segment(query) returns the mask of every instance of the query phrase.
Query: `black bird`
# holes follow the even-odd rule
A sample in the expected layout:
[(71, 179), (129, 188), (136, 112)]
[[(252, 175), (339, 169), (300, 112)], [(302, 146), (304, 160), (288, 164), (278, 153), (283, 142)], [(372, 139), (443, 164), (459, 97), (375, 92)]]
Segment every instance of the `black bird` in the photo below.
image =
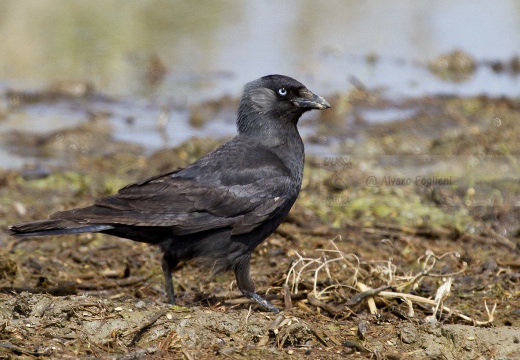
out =
[(185, 168), (156, 176), (124, 187), (116, 194), (98, 199), (93, 205), (52, 214), (49, 219), (13, 225), (9, 228), (14, 236), (24, 237), (98, 232), (160, 246), (164, 253), (162, 264), (168, 301), (175, 304), (174, 288), (171, 274), (179, 261), (198, 258), (205, 265), (211, 267), (214, 274), (228, 270), (234, 270), (238, 287), (243, 294), (268, 310), (278, 312), (277, 308), (256, 293), (254, 283), (250, 276), (250, 258), (252, 251), (280, 225), (293, 205), (301, 188), (304, 163), (304, 145), (297, 129), (297, 123), (302, 114), (312, 109), (326, 109), (330, 107), (326, 100), (310, 91), (301, 83), (287, 76), (270, 74), (245, 85), (238, 111), (237, 123), (238, 135), (229, 141)]

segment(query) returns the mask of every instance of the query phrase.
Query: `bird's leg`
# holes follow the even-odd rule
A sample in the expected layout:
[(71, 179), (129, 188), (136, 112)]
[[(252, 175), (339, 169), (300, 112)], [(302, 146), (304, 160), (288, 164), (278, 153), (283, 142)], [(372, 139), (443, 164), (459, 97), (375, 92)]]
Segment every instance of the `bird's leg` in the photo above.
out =
[(165, 252), (163, 258), (162, 263), (162, 267), (165, 283), (165, 288), (167, 295), (168, 303), (175, 304), (176, 302), (174, 291), (173, 281), (172, 276), (172, 272), (178, 263), (178, 259), (172, 256), (167, 252)]
[(255, 291), (255, 286), (253, 281), (250, 276), (250, 261), (249, 256), (240, 261), (235, 267), (235, 274), (238, 288), (242, 293), (245, 296), (260, 305), (265, 309), (272, 312), (279, 312), (278, 308), (277, 308), (269, 302), (258, 295)]

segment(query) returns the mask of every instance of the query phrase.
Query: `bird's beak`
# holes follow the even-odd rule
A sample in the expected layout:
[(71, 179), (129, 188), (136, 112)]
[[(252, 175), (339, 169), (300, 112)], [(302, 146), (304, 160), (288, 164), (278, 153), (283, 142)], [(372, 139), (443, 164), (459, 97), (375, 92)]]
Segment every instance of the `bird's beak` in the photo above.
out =
[(326, 109), (331, 107), (329, 103), (322, 97), (317, 95), (306, 89), (304, 90), (300, 90), (299, 97), (293, 100), (294, 105), (302, 108), (313, 109), (320, 109), (318, 110)]

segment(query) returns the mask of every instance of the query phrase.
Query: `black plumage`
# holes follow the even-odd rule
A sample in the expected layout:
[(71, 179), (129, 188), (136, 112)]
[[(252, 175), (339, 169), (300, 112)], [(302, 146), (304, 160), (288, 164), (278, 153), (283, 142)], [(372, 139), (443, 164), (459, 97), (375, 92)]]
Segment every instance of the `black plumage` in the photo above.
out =
[(304, 161), (304, 147), (297, 128), (298, 121), (303, 113), (312, 109), (325, 109), (330, 107), (326, 100), (314, 94), (298, 81), (282, 75), (268, 75), (245, 85), (238, 112), (237, 123), (238, 135), (215, 150), (185, 168), (163, 174), (126, 186), (116, 194), (98, 199), (93, 205), (52, 214), (48, 220), (17, 224), (10, 227), (12, 234), (18, 236), (38, 236), (98, 232), (160, 246), (164, 253), (162, 266), (169, 303), (176, 303), (171, 273), (179, 261), (197, 258), (205, 265), (212, 267), (213, 273), (234, 269), (238, 287), (244, 295), (271, 311), (278, 311), (274, 306), (256, 294), (254, 284), (250, 276), (250, 256), (253, 250), (280, 225), (296, 200), (301, 187)]

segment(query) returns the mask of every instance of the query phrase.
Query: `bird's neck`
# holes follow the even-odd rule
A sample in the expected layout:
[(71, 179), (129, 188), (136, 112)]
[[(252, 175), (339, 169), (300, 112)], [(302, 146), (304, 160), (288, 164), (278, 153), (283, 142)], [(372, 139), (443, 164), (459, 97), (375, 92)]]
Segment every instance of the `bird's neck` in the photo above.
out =
[(291, 152), (301, 150), (303, 153), (303, 144), (298, 130), (296, 126), (298, 120), (292, 121), (287, 121), (284, 119), (274, 118), (265, 114), (260, 114), (252, 111), (244, 114), (240, 112), (237, 121), (238, 134), (252, 138), (256, 142), (270, 148), (284, 147), (289, 146)]
[(241, 122), (239, 117), (237, 123), (239, 136), (268, 148), (280, 158), (293, 173), (293, 176), (301, 181), (303, 173), (304, 155), (304, 145), (296, 125), (297, 121), (291, 122), (265, 117), (259, 114), (254, 113), (250, 113), (245, 121)]

